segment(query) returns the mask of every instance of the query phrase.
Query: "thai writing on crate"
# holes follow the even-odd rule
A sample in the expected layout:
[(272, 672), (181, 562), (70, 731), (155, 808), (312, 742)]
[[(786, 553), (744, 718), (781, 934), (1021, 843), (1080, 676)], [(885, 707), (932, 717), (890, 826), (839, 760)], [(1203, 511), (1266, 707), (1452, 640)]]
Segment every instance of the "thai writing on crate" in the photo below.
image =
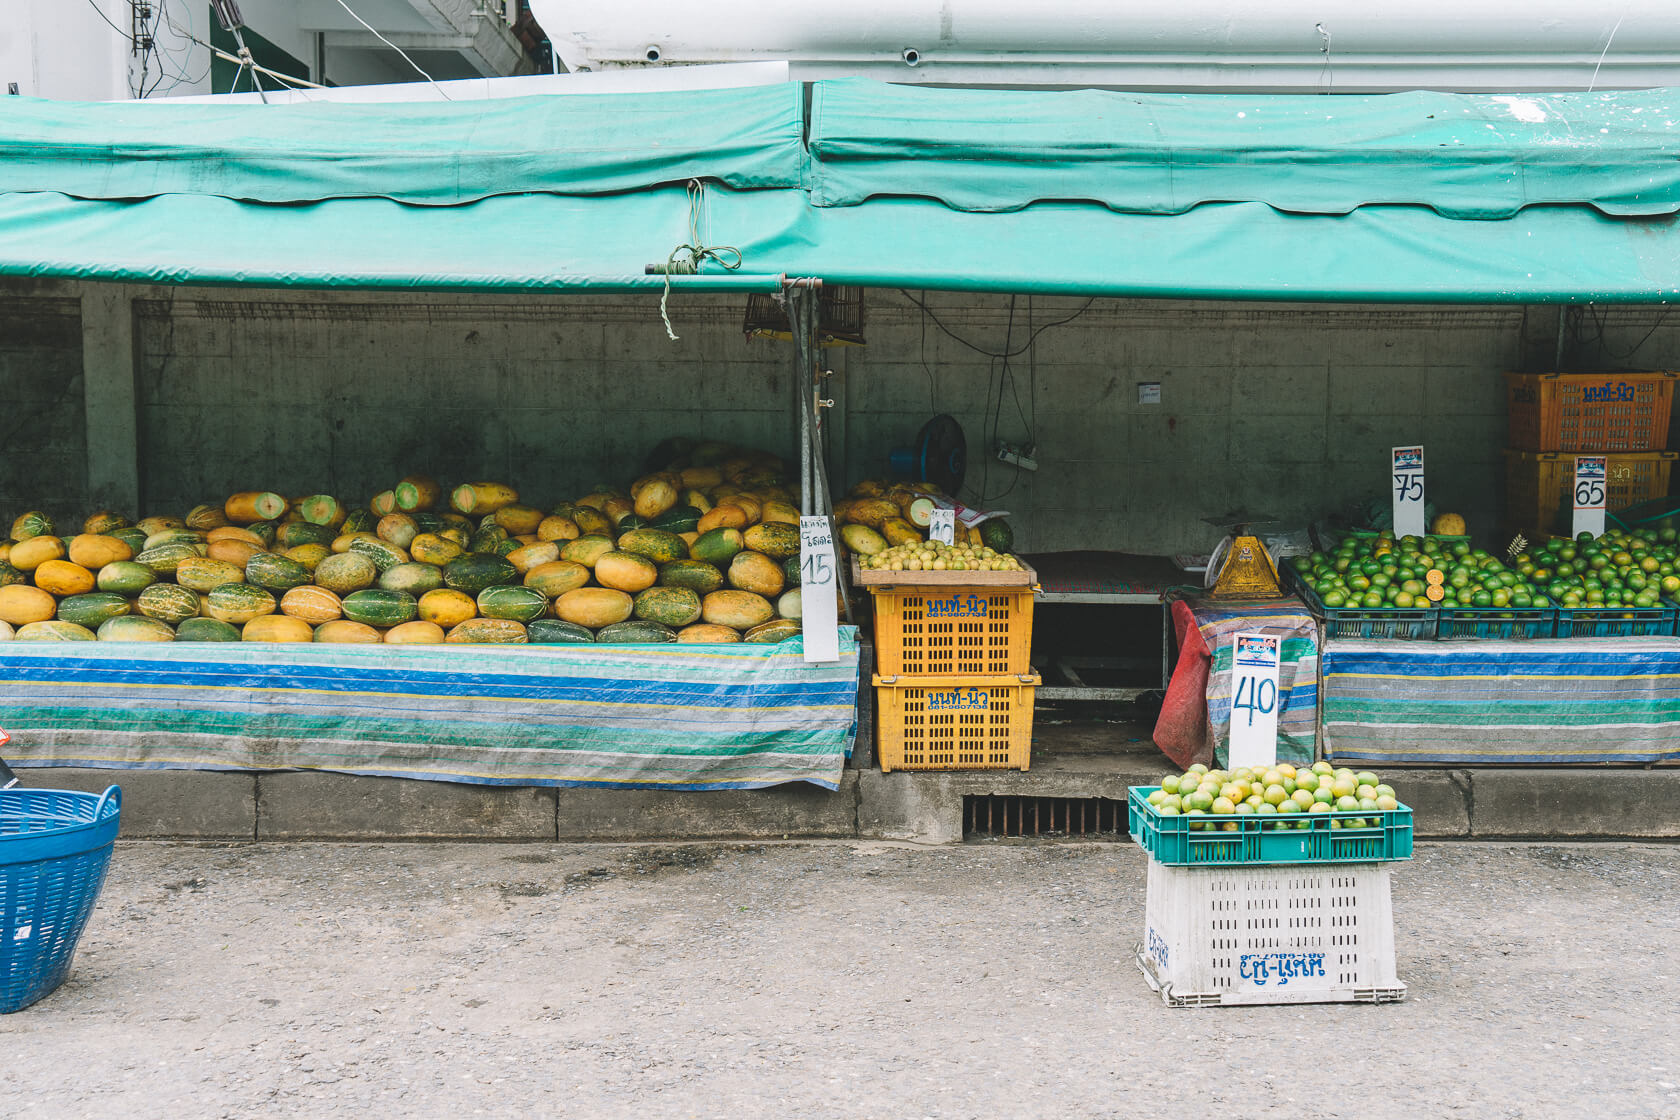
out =
[(985, 690), (969, 688), (927, 693), (927, 710), (960, 710), (987, 709), (989, 705), (989, 695)]
[(1277, 953), (1243, 954), (1240, 959), (1239, 974), (1242, 979), (1262, 987), (1274, 979), (1282, 986), (1286, 986), (1291, 979), (1325, 976), (1324, 965), (1324, 954), (1320, 952), (1302, 952), (1296, 953), (1281, 952)]
[(1584, 403), (1610, 403), (1631, 402), (1635, 401), (1635, 390), (1633, 385), (1624, 382), (1616, 383), (1608, 382), (1601, 386), (1582, 386), (1582, 399)]
[(928, 599), (924, 601), (925, 617), (929, 619), (957, 617), (986, 617), (988, 613), (988, 605), (985, 597), (971, 594), (953, 596), (947, 599)]

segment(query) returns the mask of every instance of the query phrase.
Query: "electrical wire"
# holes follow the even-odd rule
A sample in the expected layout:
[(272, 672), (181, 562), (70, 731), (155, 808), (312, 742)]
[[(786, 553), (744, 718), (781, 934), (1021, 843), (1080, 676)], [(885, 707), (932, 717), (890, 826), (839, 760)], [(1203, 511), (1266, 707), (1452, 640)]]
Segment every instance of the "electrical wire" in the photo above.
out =
[[(194, 34), (191, 30), (190, 19), (187, 30), (182, 30), (164, 8), (165, 18), (171, 28), (178, 36), (206, 49), (212, 56), (212, 62), (207, 64), (205, 72), (195, 79), (183, 75), (183, 80), (195, 83), (208, 77), (215, 58), (238, 64), (245, 63), (239, 56), (221, 49)], [(286, 86), (291, 91), (300, 93), (312, 89), (327, 89), (325, 85), (280, 72), (251, 62), (250, 68)]]
[(345, 0), (337, 0), (341, 7), (374, 36), (397, 53), (428, 81), (444, 100), (448, 101), (452, 100), (436, 81), (407, 54), (359, 16)]
[(920, 319), (919, 358), (922, 369), (927, 379), (930, 397), (930, 403), (929, 410), (931, 416), (939, 413), (936, 402), (936, 378), (926, 358), (927, 324), (928, 320), (927, 313), (924, 306)]
[(1665, 307), (1659, 314), (1656, 321), (1641, 339), (1626, 351), (1619, 352), (1608, 345), (1607, 336), (1608, 319), (1606, 313), (1589, 304), (1596, 326), (1596, 338), (1598, 349), (1601, 355), (1620, 360), (1631, 359), (1650, 339), (1662, 325), (1671, 309)]
[[(1073, 314), (1035, 326), (1035, 308), (1029, 295), (1027, 306), (1027, 340), (1017, 348), (1013, 342), (1018, 296), (1011, 297), (1003, 350), (992, 350), (964, 338), (945, 325), (924, 300), (901, 288), (899, 293), (919, 309), (922, 319), (919, 358), (930, 385), (930, 408), (937, 413), (933, 392), (935, 377), (927, 362), (925, 350), (927, 321), (931, 320), (945, 334), (965, 347), (989, 358), (988, 386), (983, 415), (982, 438), (988, 448), (995, 443), (1000, 429), (1004, 390), (1008, 390), (1026, 434), (1028, 445), (1036, 445), (1036, 341), (1046, 330), (1075, 321), (1094, 305), (1096, 297), (1090, 298)], [(1018, 485), (1022, 471), (1016, 464), (1009, 486), (996, 494), (988, 494), (990, 454), (982, 456), (982, 475), (979, 488), (970, 488), (979, 507), (1006, 496)], [(1028, 353), (1029, 403), (1022, 405), (1011, 359)]]
[(124, 31), (106, 15), (96, 0), (86, 0), (105, 23), (132, 45), (137, 45), (131, 33)]
[(959, 343), (976, 352), (991, 357), (1014, 357), (1026, 351), (1044, 331), (1074, 321), (1085, 313), (1094, 305), (1096, 297), (1092, 297), (1079, 309), (1067, 317), (1044, 324), (1032, 333), (1020, 349), (1004, 354), (999, 354), (962, 338), (944, 324), (925, 302), (916, 298), (907, 290), (899, 289), (900, 294), (917, 306), (938, 326), (941, 331)]
[[(173, 49), (163, 48), (175, 67), (174, 79), (169, 87), (161, 91), (167, 95), (184, 83), (195, 86), (205, 81), (213, 70), (215, 58), (214, 53), (206, 60), (204, 71), (195, 78), (188, 72), (186, 62), (177, 55), (190, 59), (192, 44), (197, 43), (208, 48), (209, 44), (203, 43), (191, 32), (191, 15), (187, 15), (188, 28), (184, 32), (176, 22), (170, 6), (172, 0), (156, 0), (163, 21), (177, 38), (182, 41), (180, 46)], [(154, 42), (158, 39), (154, 31)]]
[[(992, 355), (988, 386), (987, 406), (990, 413), (990, 432), (983, 426), (984, 447), (989, 448), (997, 445), (1003, 402), (1003, 390), (1007, 384), (1015, 397), (1019, 411), (1018, 394), (1015, 394), (1013, 372), (1010, 367), (1010, 356), (1030, 349), (1030, 342), (1020, 351), (1013, 351), (1012, 347), (1018, 296), (1011, 295), (1003, 350)], [(991, 454), (984, 454), (981, 485), (977, 492), (977, 504), (980, 508), (1011, 493), (1020, 480), (1020, 467), (1016, 464), (1008, 487), (996, 494), (988, 494)]]

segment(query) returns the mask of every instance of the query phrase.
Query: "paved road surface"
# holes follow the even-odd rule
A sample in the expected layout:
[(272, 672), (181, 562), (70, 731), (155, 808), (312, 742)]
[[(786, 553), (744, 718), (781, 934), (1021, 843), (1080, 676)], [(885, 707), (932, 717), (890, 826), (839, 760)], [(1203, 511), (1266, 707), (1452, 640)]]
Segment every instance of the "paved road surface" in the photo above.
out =
[(1680, 1120), (1680, 847), (1428, 845), (1395, 875), (1399, 975), (1411, 988), (1404, 1004), (1169, 1010), (1145, 986), (1130, 957), (1143, 923), (1144, 860), (1131, 844), (962, 846), (935, 850), (871, 843), (647, 846), (351, 845), (123, 845), (68, 985), (32, 1009), (0, 1019), (7, 1117), (457, 1117), (461, 1116), (903, 1118), (1434, 1117)]

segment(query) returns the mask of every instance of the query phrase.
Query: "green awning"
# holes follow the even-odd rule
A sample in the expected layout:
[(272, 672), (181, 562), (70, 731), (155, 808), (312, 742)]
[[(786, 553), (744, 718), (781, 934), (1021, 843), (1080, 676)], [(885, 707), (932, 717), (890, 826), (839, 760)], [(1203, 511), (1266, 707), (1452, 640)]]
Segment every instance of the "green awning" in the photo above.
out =
[(1419, 92), (1365, 96), (1259, 95), (1147, 95), (1101, 91), (1045, 92), (939, 89), (845, 80), (818, 83), (813, 95), (809, 143), (814, 198), (823, 206), (854, 205), (879, 197), (923, 197), (966, 211), (1012, 211), (1046, 201), (1092, 201), (1126, 213), (1181, 214), (1207, 203), (1260, 201), (1284, 213), (1338, 215), (1371, 205), (1423, 206), (1449, 219), (1500, 219), (1542, 205), (1586, 206), (1619, 217), (1666, 215), (1680, 210), (1680, 90), (1515, 96), (1477, 96)]
[(266, 204), (377, 197), (425, 205), (449, 205), (529, 192), (588, 195), (638, 190), (697, 177), (743, 189), (800, 187), (804, 164), (802, 89), (789, 85), (663, 94), (576, 95), (429, 103), (328, 103), (264, 106), (153, 102), (75, 103), (13, 97), (0, 104), (0, 193), (55, 192), (82, 199), (135, 199), (191, 193)]
[[(800, 87), (626, 96), (586, 95), (440, 106), (57, 105), (14, 98), (0, 102), (0, 273), (149, 282), (400, 288), (627, 290), (664, 284), (645, 270), (693, 239), (742, 251), (737, 272), (708, 260), (682, 287), (766, 289), (784, 274), (866, 286), (1118, 296), (1429, 302), (1663, 301), (1680, 297), (1679, 91), (1514, 98), (1117, 95), (935, 90), (846, 81), (816, 83), (807, 142)], [(1515, 122), (1496, 138), (1488, 115), (1509, 100)], [(1470, 107), (1451, 125), (1436, 125), (1442, 106)], [(708, 185), (697, 209), (685, 185), (693, 178)]]

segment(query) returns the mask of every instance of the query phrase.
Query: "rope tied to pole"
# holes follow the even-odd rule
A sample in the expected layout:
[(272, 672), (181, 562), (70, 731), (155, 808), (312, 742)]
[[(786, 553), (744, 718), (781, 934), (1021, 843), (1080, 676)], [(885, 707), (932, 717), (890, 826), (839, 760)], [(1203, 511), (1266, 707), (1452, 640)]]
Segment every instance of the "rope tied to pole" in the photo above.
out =
[(731, 271), (739, 269), (744, 261), (741, 251), (732, 245), (707, 246), (701, 237), (702, 225), (709, 227), (709, 214), (707, 210), (704, 184), (699, 179), (691, 179), (687, 185), (689, 208), (689, 227), (688, 242), (676, 246), (668, 256), (663, 272), (665, 278), (660, 307), (661, 317), (670, 340), (674, 342), (679, 339), (673, 328), (668, 312), (672, 275), (697, 275), (705, 261), (711, 260)]

